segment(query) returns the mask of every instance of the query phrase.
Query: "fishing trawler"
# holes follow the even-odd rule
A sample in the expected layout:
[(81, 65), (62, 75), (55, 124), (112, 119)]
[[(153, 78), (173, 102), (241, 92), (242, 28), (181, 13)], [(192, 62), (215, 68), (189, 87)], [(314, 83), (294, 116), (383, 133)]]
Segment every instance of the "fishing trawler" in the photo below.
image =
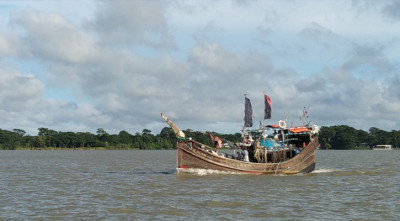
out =
[[(319, 148), (318, 135), (318, 127), (311, 123), (296, 127), (287, 127), (284, 120), (279, 121), (277, 125), (260, 125), (259, 129), (252, 129), (253, 123), (252, 111), (250, 99), (245, 97), (245, 119), (243, 130), (243, 142), (237, 144), (239, 151), (233, 154), (228, 154), (217, 150), (218, 144), (213, 147), (205, 145), (185, 136), (184, 132), (163, 114), (161, 114), (162, 118), (168, 123), (174, 132), (177, 138), (177, 168), (182, 169), (207, 169), (230, 172), (245, 173), (258, 175), (265, 174), (288, 174), (307, 173), (314, 170), (316, 161), (315, 152)], [(264, 119), (271, 119), (271, 102), (269, 96), (264, 95), (265, 101), (265, 110)], [(303, 114), (307, 113), (303, 111)]]

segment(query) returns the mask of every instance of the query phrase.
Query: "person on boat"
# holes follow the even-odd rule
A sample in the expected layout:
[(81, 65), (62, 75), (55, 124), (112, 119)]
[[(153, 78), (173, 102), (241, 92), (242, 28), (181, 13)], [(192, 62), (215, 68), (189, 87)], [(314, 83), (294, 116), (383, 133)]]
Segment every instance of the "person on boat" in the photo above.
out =
[(240, 151), (236, 151), (235, 154), (235, 158), (236, 160), (240, 160), (241, 159), (241, 155)]
[(248, 149), (244, 149), (243, 154), (244, 152), (244, 159), (242, 159), (246, 162), (249, 162), (249, 154), (247, 150)]
[(189, 137), (188, 140), (188, 144), (189, 148), (192, 148), (193, 144), (193, 141), (191, 137)]
[(243, 146), (242, 149), (241, 153), (242, 153), (241, 161), (242, 160), (246, 162), (249, 162), (249, 154), (247, 149)]
[(264, 149), (266, 149), (260, 146), (264, 145), (263, 146), (267, 143), (264, 142), (267, 140), (262, 139), (261, 141), (257, 138), (254, 143), (253, 148), (252, 155), (253, 153), (253, 159), (260, 163), (264, 161)]
[(238, 160), (242, 160), (244, 157), (243, 151), (240, 151), (240, 150), (236, 152), (236, 156), (235, 159)]
[(237, 151), (236, 149), (233, 150), (232, 159), (239, 160), (240, 160), (240, 154), (241, 156), (240, 151)]
[(214, 148), (220, 148), (222, 144), (222, 139), (217, 136), (215, 136), (214, 139)]

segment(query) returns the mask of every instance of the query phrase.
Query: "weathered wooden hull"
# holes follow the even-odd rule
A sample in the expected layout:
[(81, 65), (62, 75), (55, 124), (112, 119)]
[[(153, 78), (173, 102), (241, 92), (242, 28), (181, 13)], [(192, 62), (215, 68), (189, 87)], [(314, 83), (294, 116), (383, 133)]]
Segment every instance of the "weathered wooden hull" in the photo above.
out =
[(293, 157), (277, 163), (257, 163), (240, 161), (220, 156), (212, 153), (202, 148), (190, 145), (187, 141), (178, 141), (177, 146), (177, 167), (183, 169), (193, 168), (200, 169), (208, 169), (231, 172), (255, 174), (259, 175), (262, 174), (288, 174), (307, 173), (313, 171), (315, 167), (315, 153), (319, 146), (318, 139), (316, 136), (300, 153)]

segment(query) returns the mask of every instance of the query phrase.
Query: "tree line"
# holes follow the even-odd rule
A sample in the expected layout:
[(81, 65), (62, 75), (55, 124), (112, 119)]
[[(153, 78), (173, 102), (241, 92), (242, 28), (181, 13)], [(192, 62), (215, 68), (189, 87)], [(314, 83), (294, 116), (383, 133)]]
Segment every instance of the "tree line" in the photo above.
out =
[(319, 134), (319, 141), (321, 145), (321, 149), (366, 149), (374, 147), (376, 145), (392, 145), (392, 147), (400, 147), (400, 131), (393, 130), (389, 132), (380, 129), (375, 127), (371, 127), (368, 132), (363, 130), (358, 130), (349, 126), (345, 125), (340, 125), (338, 126), (322, 127)]
[[(67, 132), (57, 131), (46, 128), (38, 128), (38, 135), (35, 136), (27, 135), (25, 131), (21, 129), (15, 129), (11, 131), (0, 129), (0, 149), (6, 149), (10, 150), (19, 149), (34, 149), (57, 148), (67, 149), (92, 148), (119, 149), (176, 149), (176, 138), (174, 133), (170, 127), (164, 127), (159, 134), (153, 135), (151, 130), (143, 129), (142, 133), (131, 134), (124, 130), (121, 131), (117, 134), (109, 134), (102, 128), (97, 129), (96, 134), (88, 132)], [(322, 149), (360, 149), (371, 148), (376, 145), (381, 144), (389, 144), (393, 147), (400, 147), (400, 131), (393, 130), (388, 132), (375, 127), (371, 127), (368, 132), (343, 125), (336, 126), (322, 127), (319, 134), (319, 140)], [(241, 142), (242, 138), (240, 133), (230, 134), (222, 134), (214, 132), (201, 132), (188, 129), (183, 131), (187, 137), (191, 137), (198, 142), (211, 146), (213, 146), (209, 135), (218, 136), (224, 140), (232, 143)]]
[[(117, 134), (109, 134), (102, 128), (97, 129), (97, 133), (95, 134), (88, 132), (67, 132), (57, 131), (46, 128), (38, 128), (38, 135), (36, 136), (27, 135), (25, 131), (21, 129), (13, 129), (12, 131), (0, 129), (0, 149), (6, 150), (25, 149), (36, 149), (59, 148), (66, 149), (93, 148), (116, 149), (176, 149), (176, 138), (174, 133), (170, 127), (164, 127), (159, 134), (152, 134), (151, 130), (143, 129), (142, 133), (131, 134), (124, 130), (121, 131)], [(200, 132), (189, 129), (184, 131), (187, 137), (191, 137), (197, 141), (208, 145), (212, 145), (209, 134), (211, 133), (227, 140), (238, 141), (240, 140), (240, 134), (226, 135), (220, 134), (213, 132)]]

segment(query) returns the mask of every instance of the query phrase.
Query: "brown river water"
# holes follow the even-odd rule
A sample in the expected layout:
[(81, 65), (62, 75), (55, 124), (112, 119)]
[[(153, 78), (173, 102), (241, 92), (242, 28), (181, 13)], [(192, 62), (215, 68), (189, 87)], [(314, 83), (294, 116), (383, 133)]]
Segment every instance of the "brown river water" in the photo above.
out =
[(317, 150), (317, 167), (314, 173), (288, 176), (278, 175), (264, 175), (230, 174), (204, 170), (193, 170), (189, 173), (175, 170), (176, 159), (175, 151), (149, 151), (127, 150), (106, 151), (102, 150), (78, 151), (46, 150), (48, 151), (0, 151), (0, 220), (400, 220), (400, 151), (374, 151), (370, 150), (346, 151), (333, 150), (329, 151)]

